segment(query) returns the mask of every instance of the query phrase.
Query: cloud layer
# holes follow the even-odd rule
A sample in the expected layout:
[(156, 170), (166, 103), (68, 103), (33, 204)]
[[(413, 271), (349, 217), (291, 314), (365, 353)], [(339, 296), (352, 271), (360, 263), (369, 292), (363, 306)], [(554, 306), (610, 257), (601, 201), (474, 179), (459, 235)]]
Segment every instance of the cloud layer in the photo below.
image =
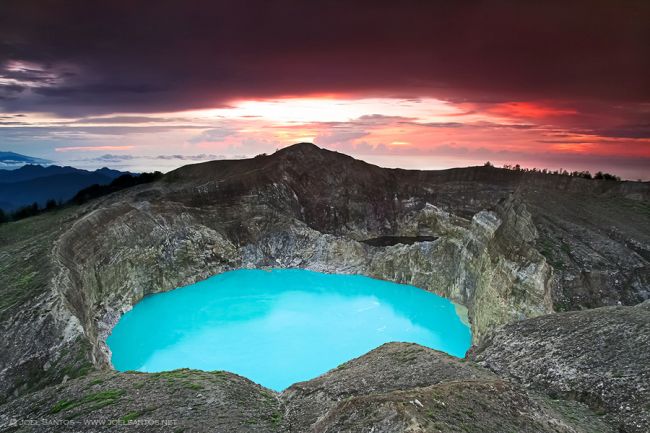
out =
[(570, 163), (574, 166), (609, 162), (635, 167), (634, 176), (650, 164), (650, 1), (585, 0), (533, 2), (510, 0), (456, 1), (304, 0), (179, 0), (143, 1), (3, 0), (0, 16), (0, 139), (9, 148), (47, 157), (67, 155), (88, 160), (83, 154), (132, 156), (138, 154), (154, 162), (159, 155), (250, 155), (305, 140), (358, 155), (381, 158), (428, 156), (431, 168), (472, 163), (484, 158), (517, 159), (533, 165)]
[(160, 1), (154, 7), (149, 1), (65, 1), (5, 0), (0, 18), (0, 61), (3, 79), (1, 104), (9, 111), (47, 110), (62, 113), (169, 111), (220, 106), (232, 100), (312, 94), (376, 94), (382, 96), (430, 96), (457, 101), (486, 102), (545, 99), (647, 102), (650, 98), (649, 70), (650, 4), (646, 0), (610, 1), (561, 1), (542, 2), (498, 1), (466, 2), (430, 1), (351, 1), (251, 0)]

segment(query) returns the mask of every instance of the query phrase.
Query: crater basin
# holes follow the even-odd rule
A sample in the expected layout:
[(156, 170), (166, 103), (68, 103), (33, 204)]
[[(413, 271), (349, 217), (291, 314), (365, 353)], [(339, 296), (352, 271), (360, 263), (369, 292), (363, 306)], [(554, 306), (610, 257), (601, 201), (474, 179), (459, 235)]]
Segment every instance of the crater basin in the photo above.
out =
[(183, 368), (230, 371), (246, 377), (266, 387), (280, 391), (294, 383), (313, 378), (384, 343), (394, 341), (411, 342), (446, 352), (457, 357), (463, 357), (471, 343), (470, 329), (460, 318), (453, 303), (432, 293), (413, 287), (355, 275), (326, 274), (303, 270), (238, 270), (217, 275), (200, 282), (171, 291), (147, 296), (120, 319), (106, 341), (112, 353), (112, 364), (119, 371), (136, 370), (144, 372), (157, 372)]

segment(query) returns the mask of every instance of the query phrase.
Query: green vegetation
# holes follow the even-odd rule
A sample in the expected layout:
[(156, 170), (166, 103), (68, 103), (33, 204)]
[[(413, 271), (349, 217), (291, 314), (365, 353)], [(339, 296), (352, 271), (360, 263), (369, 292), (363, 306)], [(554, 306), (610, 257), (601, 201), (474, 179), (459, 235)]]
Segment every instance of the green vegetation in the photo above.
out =
[(95, 198), (103, 196), (134, 186), (159, 180), (163, 176), (161, 172), (156, 171), (152, 173), (142, 173), (138, 175), (125, 174), (115, 179), (109, 185), (101, 185), (95, 184), (81, 190), (70, 200), (70, 203), (78, 204), (82, 204)]
[(121, 419), (122, 422), (127, 423), (140, 417), (157, 409), (157, 407), (148, 407), (143, 409), (129, 412), (124, 416)]
[(392, 357), (397, 361), (401, 363), (409, 364), (416, 360), (421, 352), (418, 347), (411, 347), (399, 352), (391, 353), (391, 357)]
[(635, 213), (640, 216), (647, 218), (650, 217), (650, 202), (646, 201), (629, 199), (627, 198), (620, 198), (616, 197), (609, 200), (610, 201), (606, 204), (615, 211), (623, 210)]
[(47, 384), (61, 381), (63, 377), (67, 376), (71, 379), (87, 374), (94, 368), (86, 356), (89, 350), (89, 343), (77, 340), (69, 346), (63, 347), (61, 351), (61, 357), (52, 364), (48, 370), (44, 370), (40, 364), (31, 364), (27, 366), (20, 378), (16, 383), (13, 389), (20, 389), (26, 391), (31, 391), (42, 387)]
[[(563, 261), (555, 251), (555, 246), (552, 240), (544, 237), (540, 239), (538, 246), (539, 252), (545, 257), (547, 261), (553, 268), (557, 270), (561, 270), (565, 268), (565, 265)], [(570, 254), (570, 247), (566, 243), (562, 242), (561, 247), (566, 254)]]
[[(509, 170), (521, 172), (526, 172), (573, 177), (588, 179), (602, 180), (621, 181), (620, 177), (612, 174), (600, 171), (593, 175), (588, 170), (582, 171), (572, 171), (570, 172), (564, 169), (555, 170), (532, 168), (527, 168), (521, 167), (519, 163), (514, 165), (506, 164), (502, 168)], [(490, 161), (488, 161), (483, 165), (486, 167), (494, 167)]]
[[(184, 388), (189, 390), (198, 391), (202, 390), (206, 387), (202, 384), (191, 380), (194, 379), (203, 377), (197, 375), (191, 369), (184, 368), (175, 370), (148, 374), (149, 377), (153, 379), (163, 379), (173, 385), (176, 390)], [(206, 373), (209, 374), (214, 377), (213, 373)], [(206, 378), (209, 376), (203, 376)]]
[(159, 372), (155, 373), (151, 373), (151, 377), (155, 378), (170, 379), (185, 379), (191, 377), (190, 371), (192, 370), (185, 368), (180, 369), (169, 371)]
[(281, 414), (278, 412), (273, 412), (270, 418), (271, 419), (271, 423), (277, 426), (278, 425), (282, 422), (283, 418), (282, 414)]
[(200, 384), (191, 382), (186, 382), (182, 385), (186, 388), (192, 390), (200, 390), (204, 389), (204, 386)]
[(134, 412), (130, 412), (126, 415), (121, 418), (121, 421), (127, 423), (132, 420), (134, 420), (140, 417), (141, 416), (141, 412), (137, 411), (132, 411)]
[(0, 319), (4, 318), (14, 309), (29, 299), (33, 299), (45, 290), (49, 281), (51, 264), (48, 255), (52, 247), (52, 243), (62, 226), (66, 212), (53, 212), (53, 217), (46, 218), (42, 217), (31, 218), (11, 224), (0, 224), (0, 275), (2, 275), (2, 284), (0, 284)]
[(74, 400), (62, 400), (58, 402), (50, 409), (50, 413), (53, 414), (69, 409), (76, 406), (77, 402)]
[(50, 409), (50, 413), (53, 414), (63, 411), (67, 411), (83, 405), (89, 405), (88, 411), (96, 410), (100, 408), (114, 403), (124, 394), (124, 390), (114, 389), (116, 390), (106, 390), (90, 394), (79, 400), (69, 400), (65, 399), (58, 402)]

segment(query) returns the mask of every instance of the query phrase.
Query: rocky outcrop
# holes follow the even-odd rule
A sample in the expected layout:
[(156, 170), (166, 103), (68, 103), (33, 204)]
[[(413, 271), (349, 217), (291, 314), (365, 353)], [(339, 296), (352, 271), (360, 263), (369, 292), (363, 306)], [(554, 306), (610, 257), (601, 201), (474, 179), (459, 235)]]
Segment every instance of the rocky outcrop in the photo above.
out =
[(0, 425), (10, 431), (50, 432), (55, 425), (57, 431), (172, 431), (277, 432), (296, 433), (319, 432), (395, 432), (400, 431), (501, 433), (505, 431), (527, 432), (608, 433), (615, 431), (586, 407), (578, 403), (553, 400), (502, 379), (478, 366), (414, 344), (388, 343), (311, 381), (296, 384), (281, 394), (265, 389), (241, 377), (223, 372), (203, 372), (183, 370), (154, 374), (116, 373), (96, 373), (22, 397), (0, 408)]
[(306, 431), (320, 422), (341, 403), (345, 403), (356, 397), (389, 393), (394, 391), (425, 387), (440, 383), (460, 380), (473, 381), (497, 379), (488, 371), (460, 361), (450, 356), (415, 344), (397, 343), (388, 343), (361, 357), (343, 364), (336, 369), (310, 381), (294, 384), (283, 393), (283, 399), (287, 405), (287, 420), (296, 431)]
[(169, 372), (151, 374), (99, 372), (30, 394), (0, 407), (0, 431), (23, 432), (106, 432), (125, 431), (158, 432), (230, 432), (234, 433), (255, 432), (284, 432), (282, 405), (277, 394), (239, 376), (225, 372), (204, 372), (188, 370), (177, 370)]
[(471, 351), (468, 358), (504, 377), (533, 389), (542, 391), (556, 398), (580, 401), (587, 404), (595, 411), (606, 416), (621, 432), (647, 432), (650, 427), (650, 329), (650, 301), (634, 307), (606, 307), (584, 311), (555, 314), (517, 322), (504, 326)]
[(338, 405), (310, 430), (314, 432), (421, 432), (449, 432), (498, 433), (505, 432), (530, 433), (553, 432), (614, 432), (611, 428), (582, 407), (568, 406), (530, 395), (522, 389), (500, 380), (468, 382), (464, 381), (445, 382), (434, 386), (356, 397)]

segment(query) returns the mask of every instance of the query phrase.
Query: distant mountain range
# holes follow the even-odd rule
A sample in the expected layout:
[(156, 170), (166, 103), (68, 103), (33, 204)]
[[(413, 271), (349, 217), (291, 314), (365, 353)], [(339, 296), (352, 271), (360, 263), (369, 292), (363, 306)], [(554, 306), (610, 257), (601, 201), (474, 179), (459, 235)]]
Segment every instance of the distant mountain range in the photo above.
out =
[(14, 152), (0, 151), (0, 169), (13, 169), (22, 166), (26, 164), (36, 164), (45, 165), (53, 162), (45, 159), (28, 156), (19, 154)]
[[(110, 183), (113, 179), (128, 173), (106, 168), (90, 171), (67, 166), (45, 166), (28, 164), (14, 170), (0, 170), (0, 208), (6, 212), (37, 202), (40, 206), (44, 206), (47, 200), (66, 201), (70, 199), (80, 190), (94, 184), (104, 185)], [(12, 152), (2, 152), (2, 156)]]

